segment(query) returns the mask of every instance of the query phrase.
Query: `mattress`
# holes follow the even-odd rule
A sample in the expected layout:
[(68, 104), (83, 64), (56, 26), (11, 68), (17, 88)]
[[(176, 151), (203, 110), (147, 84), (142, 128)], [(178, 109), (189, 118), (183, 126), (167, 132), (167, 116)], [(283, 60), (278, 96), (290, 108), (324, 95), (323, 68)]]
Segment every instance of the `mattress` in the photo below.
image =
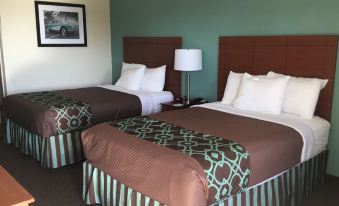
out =
[(198, 107), (202, 107), (219, 111), (233, 114), (257, 119), (276, 123), (291, 127), (298, 131), (301, 135), (304, 143), (301, 158), (301, 162), (304, 162), (320, 153), (325, 149), (328, 142), (329, 133), (330, 125), (328, 121), (320, 117), (316, 116), (312, 119), (307, 119), (294, 115), (284, 113), (280, 115), (274, 115), (264, 114), (240, 110), (231, 106), (223, 104), (219, 102), (214, 102), (196, 106)]
[(142, 115), (148, 115), (153, 113), (157, 113), (161, 111), (161, 103), (173, 101), (174, 98), (172, 93), (168, 91), (156, 92), (147, 91), (139, 90), (138, 91), (130, 90), (120, 87), (112, 85), (102, 85), (104, 86), (99, 86), (106, 89), (113, 90), (135, 95), (138, 96), (142, 104)]

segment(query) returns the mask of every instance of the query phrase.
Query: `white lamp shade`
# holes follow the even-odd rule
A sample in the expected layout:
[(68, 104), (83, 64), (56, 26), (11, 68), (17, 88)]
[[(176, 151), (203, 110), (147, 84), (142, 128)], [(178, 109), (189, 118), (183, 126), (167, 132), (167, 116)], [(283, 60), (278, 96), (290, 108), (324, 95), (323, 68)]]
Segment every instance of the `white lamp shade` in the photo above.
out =
[(176, 49), (175, 52), (175, 58), (174, 69), (180, 71), (197, 71), (202, 69), (202, 51), (199, 49)]

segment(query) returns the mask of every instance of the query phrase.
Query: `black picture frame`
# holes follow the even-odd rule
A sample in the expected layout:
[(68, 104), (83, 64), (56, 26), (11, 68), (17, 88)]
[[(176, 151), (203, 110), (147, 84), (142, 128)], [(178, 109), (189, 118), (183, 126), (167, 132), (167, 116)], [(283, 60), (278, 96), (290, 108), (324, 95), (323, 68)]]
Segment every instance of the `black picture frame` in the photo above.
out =
[(87, 47), (86, 15), (85, 5), (79, 4), (62, 3), (56, 2), (35, 1), (36, 24), (37, 32), (37, 37), (38, 47)]

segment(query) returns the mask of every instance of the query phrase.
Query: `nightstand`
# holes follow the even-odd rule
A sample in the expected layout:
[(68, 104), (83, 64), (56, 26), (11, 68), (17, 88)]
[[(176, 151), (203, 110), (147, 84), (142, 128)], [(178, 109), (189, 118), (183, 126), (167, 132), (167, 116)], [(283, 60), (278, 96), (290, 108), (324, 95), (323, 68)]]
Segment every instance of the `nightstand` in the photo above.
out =
[(203, 103), (208, 103), (208, 101), (200, 98), (199, 99), (193, 100), (189, 103), (191, 104), (183, 104), (182, 102), (174, 101), (169, 102), (161, 103), (162, 109), (162, 111), (170, 111), (175, 110), (188, 108), (194, 105), (205, 104)]

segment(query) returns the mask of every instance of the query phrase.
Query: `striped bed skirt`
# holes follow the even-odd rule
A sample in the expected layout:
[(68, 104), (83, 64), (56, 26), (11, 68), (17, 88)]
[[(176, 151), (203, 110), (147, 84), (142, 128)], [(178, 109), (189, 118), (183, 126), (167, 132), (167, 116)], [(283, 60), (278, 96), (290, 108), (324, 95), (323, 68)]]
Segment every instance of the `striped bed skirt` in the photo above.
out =
[[(294, 206), (301, 205), (302, 200), (308, 197), (319, 184), (323, 183), (325, 172), (328, 151), (323, 151), (323, 152), (309, 160), (296, 166), (273, 178), (259, 185), (253, 187), (219, 202), (212, 204), (216, 206)], [(152, 199), (133, 189), (126, 186), (104, 172), (95, 167), (90, 163), (86, 161), (83, 165), (83, 200), (84, 204), (100, 204), (106, 206), (130, 206), (134, 205), (141, 206), (151, 206), (164, 205)]]
[(38, 135), (34, 134), (7, 118), (5, 118), (4, 125), (4, 139), (5, 143), (9, 144), (13, 144), (21, 152), (28, 155), (32, 156), (36, 161), (40, 162), (42, 168), (57, 168), (77, 162), (82, 160), (84, 156), (83, 153), (80, 136), (81, 134), (79, 131), (71, 133), (67, 133), (55, 136), (45, 137)]
[(89, 205), (100, 204), (104, 206), (163, 206), (165, 205), (137, 191), (132, 189), (121, 183), (117, 180), (106, 174), (102, 171), (95, 167), (87, 161), (83, 163), (83, 201), (85, 205)]

